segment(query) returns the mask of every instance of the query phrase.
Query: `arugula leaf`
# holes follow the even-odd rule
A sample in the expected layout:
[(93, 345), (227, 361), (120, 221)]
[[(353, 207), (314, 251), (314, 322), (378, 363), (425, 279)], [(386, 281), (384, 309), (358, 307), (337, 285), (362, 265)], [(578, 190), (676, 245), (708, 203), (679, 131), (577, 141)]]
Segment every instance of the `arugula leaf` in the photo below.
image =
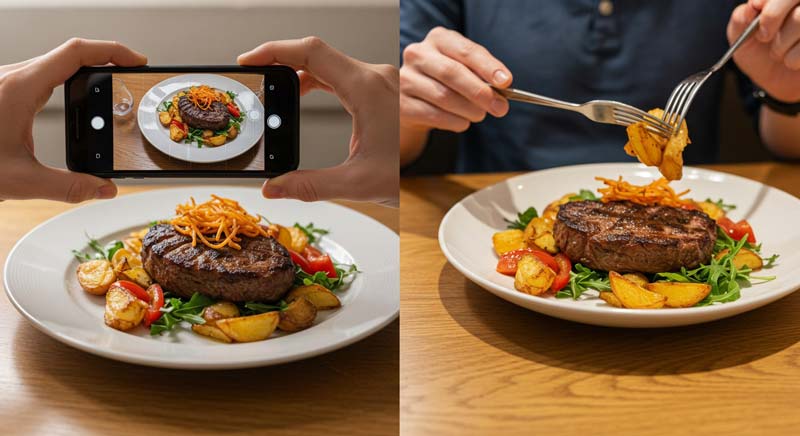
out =
[(777, 260), (780, 256), (779, 254), (773, 254), (773, 255), (769, 257), (764, 259), (765, 263), (763, 267), (764, 268), (770, 268), (775, 264)]
[(337, 274), (337, 278), (329, 278), (325, 272), (317, 272), (312, 275), (305, 272), (299, 267), (297, 267), (295, 277), (295, 285), (299, 286), (317, 284), (322, 286), (332, 291), (336, 291), (349, 282), (349, 278), (360, 272), (355, 265), (349, 265), (335, 264), (334, 267)]
[(237, 94), (231, 91), (226, 91), (226, 94), (231, 98), (229, 99), (234, 100), (237, 96)]
[(578, 194), (570, 197), (569, 200), (570, 202), (577, 201), (598, 201), (597, 197), (591, 190), (581, 189)]
[(161, 103), (157, 109), (158, 112), (166, 112), (170, 109), (172, 105), (172, 101), (170, 100), (169, 100)]
[(308, 238), (310, 244), (313, 244), (319, 240), (323, 236), (328, 234), (329, 230), (324, 229), (316, 228), (313, 223), (309, 223), (308, 225), (304, 226), (298, 223), (295, 223), (294, 226), (302, 231)]
[(507, 229), (514, 229), (525, 230), (525, 229), (532, 219), (538, 217), (538, 212), (534, 207), (530, 207), (523, 212), (517, 214), (517, 220), (513, 221), (508, 220), (504, 219), (508, 224)]
[(263, 313), (275, 311), (281, 311), (285, 310), (288, 305), (284, 300), (280, 300), (277, 304), (268, 304), (253, 302), (246, 302), (243, 306), (240, 306), (240, 311), (242, 314), (244, 316)]
[(607, 273), (593, 270), (578, 263), (574, 265), (573, 269), (570, 273), (570, 279), (567, 286), (561, 290), (556, 295), (557, 298), (571, 298), (577, 300), (582, 294), (588, 290), (607, 291), (611, 289)]
[(171, 330), (182, 322), (186, 322), (192, 324), (204, 324), (205, 320), (201, 316), (203, 310), (207, 307), (215, 303), (215, 300), (195, 292), (187, 302), (178, 297), (165, 297), (166, 304), (161, 308), (162, 316), (150, 326), (150, 334), (154, 336)]
[(708, 198), (704, 201), (714, 204), (721, 209), (726, 212), (736, 209), (736, 205), (732, 204), (725, 204), (721, 198), (716, 201), (711, 200), (711, 198)]
[(110, 260), (118, 250), (123, 248), (124, 246), (122, 242), (117, 240), (115, 240), (106, 245), (104, 248), (107, 254), (107, 259)]
[(97, 240), (86, 234), (86, 236), (89, 240), (88, 244), (94, 253), (86, 253), (75, 250), (71, 250), (72, 254), (82, 263), (87, 261), (105, 259), (110, 260), (116, 252), (124, 246), (122, 242), (117, 240), (112, 241), (104, 246)]

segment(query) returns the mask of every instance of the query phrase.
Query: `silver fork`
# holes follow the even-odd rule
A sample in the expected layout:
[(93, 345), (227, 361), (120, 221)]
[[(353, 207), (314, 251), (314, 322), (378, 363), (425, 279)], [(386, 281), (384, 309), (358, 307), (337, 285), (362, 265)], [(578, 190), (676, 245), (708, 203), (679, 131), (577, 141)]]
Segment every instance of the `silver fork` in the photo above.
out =
[(492, 88), (499, 94), (507, 99), (578, 112), (595, 122), (625, 126), (639, 122), (644, 122), (648, 130), (668, 139), (672, 131), (672, 127), (657, 117), (635, 107), (619, 102), (607, 100), (594, 100), (581, 104), (571, 103), (512, 88), (503, 89)]
[(731, 46), (721, 59), (710, 68), (692, 75), (685, 79), (676, 86), (672, 92), (667, 102), (662, 119), (666, 124), (670, 125), (671, 131), (673, 133), (677, 132), (684, 119), (693, 100), (697, 92), (708, 78), (724, 66), (730, 59), (734, 53), (759, 25), (760, 17), (756, 17), (735, 42)]

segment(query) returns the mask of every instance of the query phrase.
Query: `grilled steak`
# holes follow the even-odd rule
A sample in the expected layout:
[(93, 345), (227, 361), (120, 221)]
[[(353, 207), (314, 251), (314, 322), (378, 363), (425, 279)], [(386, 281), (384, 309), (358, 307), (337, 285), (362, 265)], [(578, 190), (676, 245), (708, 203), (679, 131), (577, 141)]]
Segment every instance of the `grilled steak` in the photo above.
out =
[(582, 264), (594, 269), (609, 271), (654, 273), (678, 270), (682, 267), (691, 268), (710, 260), (716, 237), (716, 223), (703, 212), (665, 206), (643, 206), (629, 202), (612, 202), (582, 201), (564, 204), (560, 207), (554, 229), (554, 237), (559, 247), (573, 262)]
[(183, 121), (193, 128), (200, 129), (220, 130), (227, 127), (230, 119), (230, 115), (225, 104), (217, 101), (213, 102), (208, 110), (202, 110), (196, 106), (185, 96), (179, 98), (178, 103), (178, 109)]
[(142, 255), (145, 271), (167, 291), (188, 298), (196, 291), (213, 298), (237, 302), (250, 301), (274, 301), (280, 299), (293, 283), (295, 267), (286, 249), (272, 237), (242, 238), (240, 251), (227, 247), (216, 250), (199, 243), (193, 248), (190, 237), (177, 233), (169, 224), (159, 224), (150, 229), (143, 240)]

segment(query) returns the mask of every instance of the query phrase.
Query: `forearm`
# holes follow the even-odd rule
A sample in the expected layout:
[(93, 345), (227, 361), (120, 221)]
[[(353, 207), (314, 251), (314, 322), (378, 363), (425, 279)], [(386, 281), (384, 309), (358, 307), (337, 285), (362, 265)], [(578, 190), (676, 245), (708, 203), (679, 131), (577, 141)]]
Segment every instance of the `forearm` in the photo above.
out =
[(405, 127), (401, 125), (400, 132), (400, 167), (402, 168), (410, 164), (420, 156), (426, 145), (429, 136), (430, 130), (422, 128), (415, 128)]
[(800, 158), (800, 115), (792, 116), (779, 113), (764, 105), (761, 109), (760, 114), (760, 134), (762, 141), (769, 150), (780, 157), (793, 159)]

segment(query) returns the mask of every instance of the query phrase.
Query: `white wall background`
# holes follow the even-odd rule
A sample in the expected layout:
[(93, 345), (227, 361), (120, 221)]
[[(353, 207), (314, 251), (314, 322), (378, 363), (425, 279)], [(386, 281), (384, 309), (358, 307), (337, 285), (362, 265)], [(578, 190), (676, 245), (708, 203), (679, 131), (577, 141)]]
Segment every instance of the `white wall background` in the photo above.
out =
[[(397, 64), (399, 59), (398, 28), (398, 0), (116, 0), (0, 0), (0, 64), (15, 62), (46, 52), (72, 36), (117, 40), (148, 55), (149, 65), (234, 64), (237, 55), (265, 41), (317, 35), (347, 54), (368, 62)], [(314, 168), (333, 165), (346, 159), (351, 123), (349, 115), (341, 109), (336, 99), (318, 91), (301, 99), (301, 168)], [(63, 94), (60, 86), (36, 120), (34, 135), (38, 159), (49, 165), (64, 167), (64, 135)], [(182, 23), (206, 31), (191, 32), (173, 30)], [(222, 24), (228, 27), (223, 31), (207, 31)]]

